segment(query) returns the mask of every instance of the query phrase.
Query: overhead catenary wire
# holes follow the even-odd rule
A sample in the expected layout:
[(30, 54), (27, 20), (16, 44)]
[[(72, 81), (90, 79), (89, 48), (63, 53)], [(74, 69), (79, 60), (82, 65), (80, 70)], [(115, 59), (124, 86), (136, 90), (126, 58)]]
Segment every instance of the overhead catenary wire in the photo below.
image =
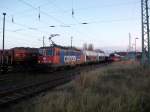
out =
[[(128, 21), (133, 21), (131, 20), (135, 20), (131, 18), (132, 19), (130, 20), (130, 17), (128, 20), (128, 18), (126, 19), (127, 18), (122, 19), (118, 20), (120, 19), (112, 20), (101, 20), (93, 21), (89, 21), (83, 22), (85, 21), (81, 22), (83, 21), (79, 22), (79, 20), (76, 19), (76, 16), (75, 18), (78, 22), (77, 22), (74, 24), (64, 24), (64, 22), (60, 23), (62, 22), (58, 22), (61, 24), (59, 25), (52, 25), (55, 26), (60, 27), (58, 26), (62, 27), (66, 26), (67, 27), (71, 27), (77, 25), (81, 25), (83, 23), (87, 23), (87, 25), (94, 24), (108, 23), (117, 22)], [(19, 26), (25, 27), (30, 30), (34, 30), (38, 32), (39, 30), (39, 28), (36, 28), (32, 27), (22, 24)], [(37, 6), (37, 9), (36, 7), (32, 5), (29, 7), (33, 6), (32, 9), (34, 8), (36, 8), (37, 11), (37, 13), (39, 9)], [(44, 24), (48, 26), (50, 25), (44, 21), (43, 22)], [(80, 9), (75, 9), (73, 6), (73, 8), (75, 11), (76, 13), (76, 10), (80, 11)], [(47, 11), (46, 13), (48, 14)], [(14, 20), (14, 17), (13, 18)], [(15, 22), (16, 24), (16, 21)], [(81, 32), (80, 33), (81, 35)]]
[[(60, 27), (64, 26), (71, 27), (69, 26), (76, 25), (80, 25), (78, 24), (82, 25), (81, 24), (78, 20), (76, 20), (77, 24), (68, 24), (62, 25), (62, 24), (58, 26), (62, 26)], [(59, 8), (62, 12), (63, 10), (61, 8), (55, 5), (55, 7)], [(74, 13), (74, 12), (71, 13), (73, 14), (72, 16), (75, 20)], [(73, 12), (73, 0), (72, 1), (72, 10)], [(79, 31), (75, 30), (80, 34), (81, 34), (81, 31)], [(51, 25), (53, 26), (49, 26), (51, 27), (55, 27), (55, 25)], [(72, 26), (71, 29), (73, 29)], [(83, 33), (82, 32), (82, 34), (83, 34)]]
[[(77, 8), (74, 7), (73, 9), (77, 12), (82, 11), (87, 11), (89, 9), (97, 9), (108, 8), (109, 7), (110, 8), (117, 7), (121, 6), (119, 7), (126, 6), (134, 4), (138, 4), (141, 2), (139, 1), (135, 1), (133, 2), (128, 2), (122, 3), (110, 4), (101, 6), (101, 7), (96, 5), (94, 6), (85, 7)], [(70, 13), (70, 10), (72, 10), (72, 8), (68, 9), (67, 9), (60, 12), (58, 13)], [(55, 14), (58, 12), (51, 12), (51, 14)], [(52, 4), (51, 3), (51, 5), (52, 5)]]
[[(40, 29), (36, 27), (28, 26), (28, 25), (22, 24), (15, 21), (13, 21), (13, 23), (12, 23), (12, 20), (11, 21), (7, 21), (7, 23), (13, 24), (22, 27), (22, 28), (19, 28), (15, 30), (6, 30), (10, 32), (13, 32), (13, 33), (20, 33), (20, 31), (24, 31), (26, 29), (26, 30), (36, 31), (36, 32), (41, 32), (42, 34), (40, 35), (47, 34), (48, 36), (49, 32), (46, 31), (43, 31)], [(48, 25), (48, 23), (45, 23), (46, 25)], [(22, 28), (25, 28), (25, 29), (22, 29)], [(9, 16), (9, 15), (8, 15)], [(12, 17), (12, 16), (11, 17)], [(13, 18), (12, 18), (13, 19)], [(45, 32), (45, 33), (44, 33)], [(28, 36), (29, 36), (29, 35)]]
[[(14, 12), (11, 14), (16, 16), (15, 17), (25, 16), (24, 15), (26, 16), (25, 14), (29, 12), (31, 12), (31, 8), (33, 9), (33, 7), (30, 7), (27, 9), (25, 9), (21, 11), (15, 12)], [(45, 5), (49, 5), (49, 4), (54, 2), (56, 0), (51, 1), (53, 0), (50, 1), (52, 2), (48, 1), (45, 3), (38, 5), (38, 7), (44, 7)]]
[[(33, 30), (39, 32), (44, 33), (44, 32), (48, 34), (50, 32), (43, 31), (40, 29), (36, 27), (34, 27), (30, 25), (30, 26), (20, 23), (19, 23), (15, 21), (12, 23), (12, 20), (11, 22), (9, 21), (6, 22), (9, 23), (19, 26), (23, 28), (25, 28), (29, 30)], [(46, 24), (46, 23), (45, 22), (45, 24)], [(47, 27), (48, 27), (48, 26), (47, 25)]]
[[(39, 8), (37, 8), (32, 5), (24, 1), (24, 0), (18, 0), (29, 6), (32, 8), (39, 11), (40, 14)], [(120, 3), (120, 5), (127, 5), (127, 4), (131, 4), (131, 3), (139, 3), (139, 2), (127, 2), (126, 4), (122, 4)], [(76, 22), (80, 24), (79, 20), (77, 20), (77, 18), (74, 18)], [(61, 23), (63, 23), (63, 25), (62, 24), (60, 26), (63, 26), (64, 25), (64, 26), (67, 26), (67, 25), (64, 25), (64, 22), (61, 22)], [(73, 8), (73, 0), (72, 0), (72, 9), (75, 9)], [(90, 22), (90, 23), (94, 23), (94, 22)], [(49, 15), (46, 14), (48, 17)], [(108, 5), (108, 6), (111, 6), (111, 5)], [(77, 8), (76, 10), (78, 10)], [(117, 5), (119, 4), (119, 3)], [(56, 6), (56, 5), (55, 5)], [(113, 6), (113, 5), (112, 5)], [(58, 8), (58, 7), (57, 7)], [(60, 8), (59, 9), (60, 9)], [(83, 8), (84, 9), (84, 8)], [(62, 11), (62, 10), (61, 10)], [(45, 14), (45, 13), (44, 13)], [(40, 18), (40, 17), (39, 17)], [(60, 22), (60, 21), (59, 22)], [(95, 22), (96, 23), (96, 22)], [(97, 22), (98, 23), (98, 22)], [(47, 24), (47, 23), (46, 24)]]
[[(72, 24), (58, 25), (52, 25), (48, 27), (72, 27), (78, 25), (84, 24), (88, 25), (93, 24), (98, 24), (109, 23), (107, 24), (111, 23), (114, 23), (128, 21), (136, 21), (137, 20), (138, 22), (138, 18), (126, 18), (122, 19), (118, 19), (108, 20), (104, 20), (90, 21), (85, 22), (81, 23)], [(33, 29), (39, 31), (39, 28), (35, 27), (28, 26), (24, 24), (19, 24), (21, 23), (14, 22), (13, 24), (23, 27), (27, 29)], [(45, 22), (45, 24), (49, 25), (48, 24), (48, 23)], [(1, 27), (0, 29), (2, 29)]]
[[(29, 43), (29, 40), (26, 38), (20, 38), (23, 37), (28, 37), (29, 35), (28, 35), (24, 33), (17, 32), (17, 33), (13, 31), (9, 30), (7, 30), (5, 31), (10, 33), (8, 35), (7, 33), (7, 37), (10, 37), (11, 35), (11, 38), (7, 38), (7, 39), (6, 43), (16, 43), (16, 41), (19, 41), (25, 43)], [(31, 34), (30, 37), (38, 37), (36, 36), (31, 36)], [(14, 33), (16, 35), (12, 35), (11, 33)], [(14, 41), (10, 40), (13, 39), (12, 38), (16, 40)], [(8, 46), (10, 44), (6, 45)], [(14, 36), (17, 35), (19, 36)], [(16, 47), (15, 45), (14, 47)], [(0, 44), (1, 44), (1, 43), (0, 42)], [(12, 47), (11, 46), (11, 48), (12, 48)]]
[[(75, 12), (74, 7), (74, 1), (72, 0), (72, 19), (75, 20), (76, 23), (79, 24), (81, 23), (77, 20), (75, 15), (74, 14), (74, 10)], [(86, 35), (83, 33), (80, 32), (82, 31), (76, 30), (77, 32), (82, 34), (87, 37), (87, 36), (90, 37), (92, 36), (89, 36), (86, 32)]]
[[(108, 8), (114, 7), (129, 5), (140, 3), (140, 1), (136, 1), (132, 2), (128, 2), (120, 3), (112, 4), (104, 5), (100, 7), (101, 6), (94, 6), (86, 7), (78, 8), (74, 8), (75, 11), (87, 11), (87, 9), (99, 8), (102, 9), (100, 8), (105, 8), (110, 7)], [(46, 5), (50, 5), (48, 4), (53, 5), (58, 8), (60, 7), (57, 7), (54, 3), (55, 0), (51, 1), (53, 0), (49, 1), (46, 1), (48, 2), (38, 5), (39, 6), (37, 7), (34, 6), (24, 1), (18, 0), (18, 1), (22, 2), (27, 5), (31, 8), (38, 11), (40, 9), (38, 7), (42, 7)], [(26, 13), (31, 12), (31, 9), (25, 9), (25, 10), (17, 12), (12, 14), (13, 15), (16, 17), (21, 16), (19, 15), (24, 15)], [(60, 10), (62, 11), (58, 13), (62, 13), (71, 12), (69, 11), (73, 9), (68, 9), (66, 10)], [(51, 12), (51, 14), (55, 14), (58, 12)]]
[[(29, 38), (34, 37), (38, 37), (39, 39), (39, 35), (32, 35), (28, 33), (29, 34), (23, 33), (20, 32), (25, 31), (25, 29), (20, 29), (22, 28), (18, 29), (20, 28), (14, 30), (8, 29), (6, 29), (6, 33), (7, 32), (13, 33), (18, 35), (18, 34), (24, 37), (31, 37)], [(13, 24), (20, 26), (24, 28), (26, 28), (26, 30), (29, 30), (43, 33), (44, 32), (46, 31), (40, 31), (38, 28), (30, 27), (26, 25), (14, 22)], [(21, 38), (20, 39), (27, 42), (28, 40)], [(9, 22), (7, 23), (12, 23), (10, 22)], [(47, 31), (46, 33), (48, 34)], [(43, 35), (42, 33), (41, 35)], [(18, 37), (18, 39), (19, 39), (19, 38)]]
[[(85, 24), (85, 25), (89, 25), (89, 24), (116, 23), (116, 22), (122, 22), (123, 21), (124, 22), (124, 21), (132, 21), (135, 20), (135, 18), (113, 19), (113, 20), (97, 20), (97, 21), (86, 21), (86, 22), (82, 22), (82, 23), (76, 18), (76, 16), (73, 17), (73, 19), (78, 24), (78, 23)], [(128, 2), (124, 4), (116, 4), (122, 6), (122, 5), (128, 5)], [(112, 6), (113, 7), (113, 5), (104, 6), (100, 8), (108, 7), (109, 6), (109, 7)], [(132, 2), (132, 3), (138, 3), (139, 5), (140, 1), (137, 2)], [(88, 32), (86, 28), (86, 32)], [(91, 38), (93, 35), (90, 36)], [(73, 1), (73, 0), (72, 1)], [(73, 3), (73, 2), (72, 2)], [(130, 4), (130, 3), (129, 3)], [(73, 5), (72, 5), (73, 6)], [(72, 8), (73, 9), (73, 8)], [(77, 10), (78, 10), (78, 9)], [(89, 35), (88, 35), (89, 36)]]
[[(69, 24), (65, 26), (70, 26), (68, 27), (75, 25), (80, 25), (86, 23), (87, 25), (92, 24), (96, 24), (109, 23), (117, 22), (128, 21), (132, 21), (137, 19), (133, 18), (127, 18), (121, 19), (107, 20), (102, 20), (92, 21), (84, 22), (80, 22), (74, 15), (73, 19), (75, 20), (77, 24)], [(124, 4), (119, 4), (122, 5), (127, 5), (133, 3), (140, 3), (138, 2), (128, 2)], [(72, 1), (72, 8), (74, 11), (73, 0)], [(58, 9), (59, 8), (62, 12), (62, 9), (55, 5)], [(52, 25), (52, 27), (55, 27), (55, 25)], [(62, 26), (64, 25), (59, 25)], [(117, 5), (119, 5), (118, 3)], [(108, 6), (110, 6), (109, 4)], [(112, 6), (113, 6), (113, 5), (112, 4)], [(79, 32), (79, 31), (78, 30), (78, 32)], [(80, 33), (81, 33), (81, 32), (80, 31)]]
[[(34, 9), (38, 9), (32, 6), (32, 5), (25, 2), (24, 1), (25, 4), (33, 8)], [(65, 25), (64, 22), (60, 22), (59, 20), (59, 22), (64, 24), (59, 26), (71, 26), (69, 25)], [(24, 0), (20, 0), (18, 1), (22, 1)], [(42, 13), (43, 13), (43, 12), (42, 11)], [(45, 15), (45, 12), (44, 13)], [(46, 13), (46, 15), (47, 15), (47, 14)], [(79, 22), (78, 23), (79, 25)], [(78, 30), (78, 32), (79, 32), (79, 31)], [(81, 33), (81, 32), (80, 31), (80, 33)]]
[[(75, 10), (74, 13), (75, 15), (75, 11), (87, 11), (88, 9), (99, 8), (100, 9), (110, 7), (108, 8), (115, 7), (124, 6), (128, 5), (137, 4), (138, 3), (139, 5), (140, 1), (135, 1), (133, 2), (128, 2), (120, 3), (112, 4), (104, 5), (100, 7), (101, 6), (93, 6), (87, 7), (77, 8), (73, 8)], [(73, 9), (71, 8), (72, 9), (63, 10), (61, 8), (54, 4), (54, 1), (49, 1), (47, 2), (42, 5), (42, 4), (37, 7), (34, 6), (26, 2), (27, 3), (26, 6), (27, 5), (31, 8), (38, 11), (39, 9), (38, 7), (40, 7), (47, 5), (50, 5), (48, 4), (55, 6), (53, 7), (57, 7), (57, 8), (62, 10), (60, 12), (51, 12), (51, 14), (62, 13), (64, 13), (71, 12), (69, 11)], [(18, 14), (14, 16), (19, 16), (20, 13), (21, 15), (25, 13), (30, 11), (32, 9), (26, 9), (26, 10), (18, 12), (19, 13), (15, 12)], [(24, 1), (22, 2), (25, 4)], [(22, 0), (18, 0), (20, 1)], [(72, 3), (73, 5), (73, 2)]]
[[(6, 32), (14, 33), (13, 34), (18, 35), (18, 36), (15, 36), (12, 38), (20, 40), (21, 42), (23, 41), (29, 43), (29, 38), (20, 38), (20, 35), (21, 37), (30, 37), (31, 38), (32, 37), (32, 38), (35, 38), (36, 37), (37, 39), (36, 40), (37, 40), (43, 36), (39, 36), (39, 35), (31, 35), (31, 34), (23, 33), (23, 32), (20, 32), (20, 31), (25, 31), (23, 29), (22, 30), (20, 29), (20, 31), (19, 31), (19, 29), (16, 29), (16, 30), (8, 30), (6, 29)], [(15, 31), (17, 31), (18, 30), (17, 34)], [(8, 36), (11, 35), (11, 34), (8, 35)], [(18, 37), (19, 36), (19, 37)]]
[(40, 29), (36, 27), (33, 27), (22, 24), (18, 23), (15, 22), (14, 24), (25, 28), (29, 30), (30, 30), (43, 33), (46, 32), (44, 33), (49, 34), (49, 32), (43, 31)]
[[(51, 18), (49, 19), (52, 19), (57, 22), (63, 24), (65, 23), (60, 20), (49, 14), (48, 13), (41, 10), (40, 11), (41, 13), (49, 17)], [(33, 9), (38, 11), (39, 9), (36, 7), (35, 7), (29, 3), (23, 0), (17, 0), (28, 6), (32, 8), (33, 8)]]

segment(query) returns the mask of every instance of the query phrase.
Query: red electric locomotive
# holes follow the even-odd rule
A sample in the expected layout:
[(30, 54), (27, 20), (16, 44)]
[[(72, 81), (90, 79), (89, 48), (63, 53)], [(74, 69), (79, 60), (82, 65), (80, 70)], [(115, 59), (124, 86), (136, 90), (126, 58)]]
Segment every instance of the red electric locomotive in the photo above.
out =
[(39, 51), (41, 55), (40, 55), (38, 60), (39, 64), (50, 64), (54, 66), (60, 66), (71, 65), (75, 65), (83, 63), (84, 59), (83, 55), (81, 50), (74, 48), (68, 47), (64, 47), (56, 45), (52, 45), (54, 46), (47, 47), (43, 47), (39, 49)]

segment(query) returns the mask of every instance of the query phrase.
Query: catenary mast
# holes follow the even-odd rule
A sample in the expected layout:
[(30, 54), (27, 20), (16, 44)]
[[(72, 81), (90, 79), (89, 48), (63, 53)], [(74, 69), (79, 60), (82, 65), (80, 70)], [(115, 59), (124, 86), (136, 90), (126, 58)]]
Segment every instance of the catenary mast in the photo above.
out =
[(149, 0), (141, 0), (141, 8), (142, 22), (142, 63), (145, 64), (150, 64), (150, 39), (149, 35), (150, 37), (149, 32)]

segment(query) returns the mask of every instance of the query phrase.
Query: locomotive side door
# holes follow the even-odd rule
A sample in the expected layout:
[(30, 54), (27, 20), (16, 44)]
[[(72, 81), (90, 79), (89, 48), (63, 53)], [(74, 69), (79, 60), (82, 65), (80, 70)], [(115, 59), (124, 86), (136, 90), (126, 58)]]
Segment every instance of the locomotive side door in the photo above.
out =
[(60, 64), (63, 65), (65, 64), (65, 50), (61, 49), (60, 52)]

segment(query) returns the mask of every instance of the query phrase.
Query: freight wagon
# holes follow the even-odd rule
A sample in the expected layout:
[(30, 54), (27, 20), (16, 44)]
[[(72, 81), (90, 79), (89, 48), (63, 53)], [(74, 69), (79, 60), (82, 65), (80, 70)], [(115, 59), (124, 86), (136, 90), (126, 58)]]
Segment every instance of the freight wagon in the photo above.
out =
[(0, 50), (0, 65), (4, 64), (7, 65), (11, 65), (13, 60), (12, 57), (12, 51), (7, 49), (7, 50), (4, 51), (4, 54), (2, 50)]
[[(18, 47), (14, 48), (7, 50), (4, 51), (4, 55), (2, 50), (1, 52), (0, 50), (0, 62), (1, 64), (10, 65), (18, 65), (16, 64), (23, 65), (27, 64), (29, 65), (37, 63), (38, 53), (38, 49), (36, 48), (29, 48), (21, 47)], [(3, 62), (4, 60), (4, 64)]]
[(83, 50), (84, 60), (85, 63), (92, 63), (97, 62), (101, 62), (105, 61), (106, 57), (105, 59), (105, 53), (101, 51), (96, 51), (92, 50), (94, 51), (87, 50)]
[(38, 53), (38, 49), (36, 48), (28, 48), (20, 47), (18, 48), (14, 48), (12, 49), (13, 55), (13, 64), (33, 64), (37, 63)]
[(110, 57), (111, 61), (115, 62), (120, 61), (121, 61), (121, 56), (115, 53), (111, 53), (113, 54), (110, 54)]

